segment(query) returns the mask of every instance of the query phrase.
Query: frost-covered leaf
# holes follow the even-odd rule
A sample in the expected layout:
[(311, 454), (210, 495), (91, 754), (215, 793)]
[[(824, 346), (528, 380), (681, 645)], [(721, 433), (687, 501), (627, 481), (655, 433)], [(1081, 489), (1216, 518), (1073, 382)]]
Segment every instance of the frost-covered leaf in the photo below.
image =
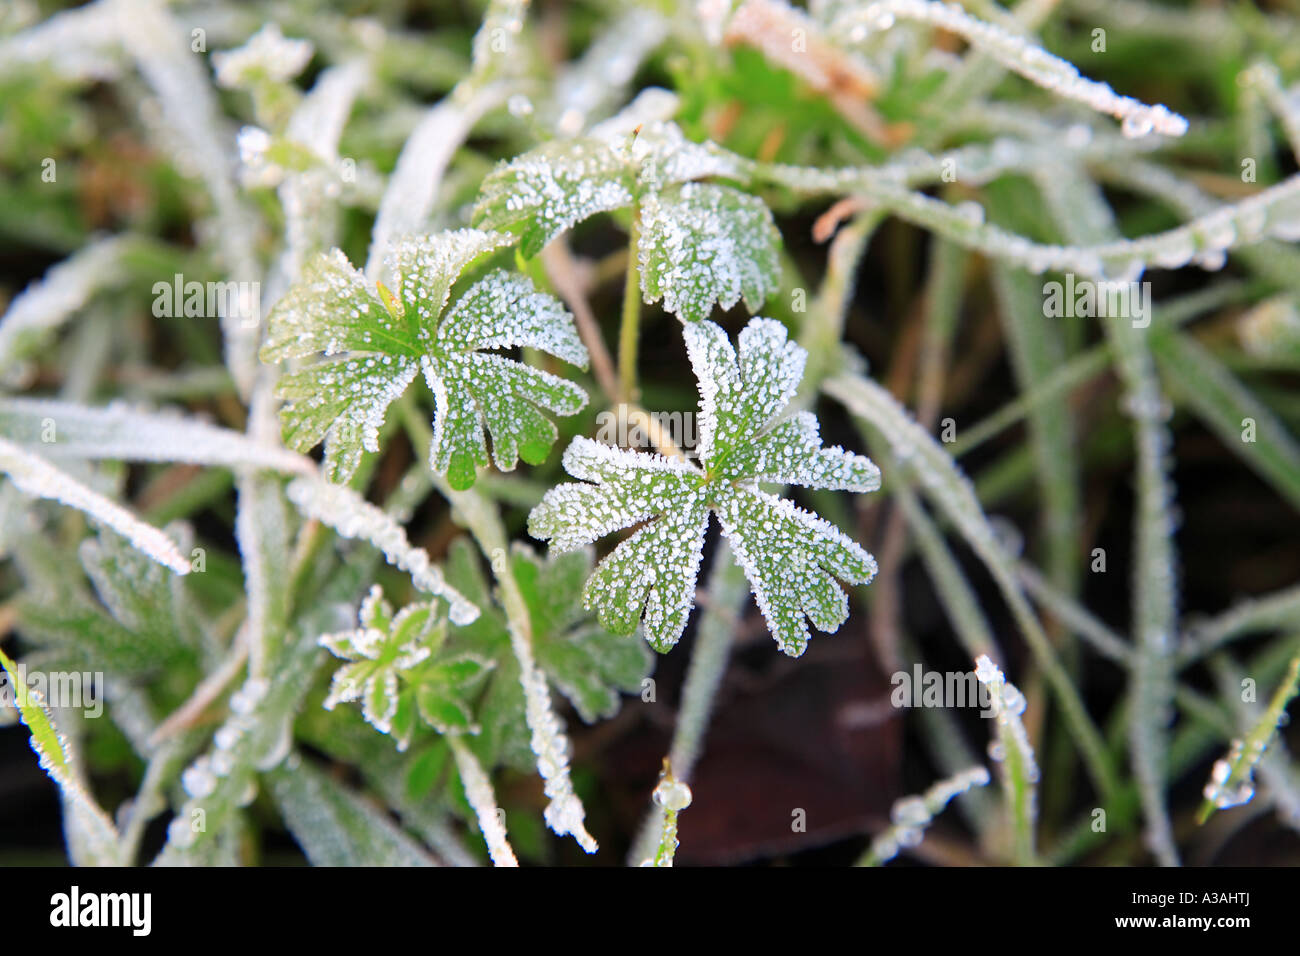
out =
[(493, 666), (490, 660), (476, 655), (442, 653), (447, 631), (446, 607), (439, 600), (410, 604), (394, 614), (376, 584), (360, 606), (357, 629), (322, 635), (318, 642), (346, 663), (335, 672), (324, 706), (331, 710), (340, 702), (361, 701), (364, 718), (382, 733), (393, 735), (399, 750), (407, 749), (419, 718), (442, 734), (477, 732), (466, 697)]
[(14, 701), (22, 721), (31, 734), (30, 743), (42, 768), (60, 788), (70, 852), (74, 865), (123, 865), (119, 835), (113, 823), (95, 801), (85, 785), (78, 769), (71, 741), (59, 732), (53, 723), (48, 706), (38, 690), (29, 690), (21, 667), (0, 650), (0, 668), (15, 690)]
[(611, 144), (584, 138), (552, 141), (501, 166), (483, 182), (483, 195), (475, 209), (475, 223), (494, 230), (521, 226), (520, 251), (528, 258), (535, 256), (552, 238), (593, 215), (629, 206), (636, 200), (636, 167)]
[[(170, 409), (147, 410), (116, 402), (103, 407), (91, 407), (74, 402), (16, 397), (0, 397), (0, 431), (10, 441), (57, 462), (72, 459), (177, 462), (233, 468), (241, 467), (307, 474), (315, 472), (311, 460), (278, 447), (260, 443), (241, 433), (209, 424), (195, 417), (183, 416)], [(57, 423), (57, 429), (49, 428), (50, 421)]]
[(742, 299), (749, 310), (756, 313), (779, 284), (780, 272), (779, 255), (780, 237), (770, 212), (761, 199), (729, 187), (693, 182), (645, 197), (641, 211), (641, 232), (638, 249), (643, 296), (647, 304), (663, 299), (665, 309), (687, 322), (707, 318), (715, 302), (726, 310)]
[[(542, 558), (520, 543), (511, 550), (511, 568), (529, 607), (534, 658), (549, 682), (566, 697), (586, 723), (614, 716), (619, 706), (619, 692), (635, 692), (650, 669), (651, 658), (644, 644), (633, 636), (614, 634), (599, 626), (582, 604), (582, 590), (594, 562), (591, 548)], [(489, 769), (503, 763), (526, 769), (534, 762), (525, 721), (525, 703), (519, 679), (519, 666), (512, 650), (504, 616), (492, 602), (474, 549), (466, 539), (458, 539), (449, 550), (446, 568), (449, 581), (485, 610), (471, 626), (455, 628), (448, 642), (449, 649), (488, 656), (496, 663), (474, 710), (482, 734), (469, 744)]]
[(107, 285), (119, 280), (123, 272), (123, 259), (129, 243), (120, 237), (94, 241), (49, 271), (44, 279), (29, 286), (13, 299), (0, 319), (0, 379), (11, 387), (25, 378), (25, 361), (46, 344), (56, 330), (91, 299), (92, 295)]
[(0, 437), (0, 472), (6, 473), (18, 489), (29, 495), (56, 501), (82, 511), (99, 523), (117, 532), (142, 553), (180, 575), (189, 574), (189, 562), (164, 533), (131, 514), (128, 510), (72, 477), (42, 458)]
[(518, 866), (517, 859), (508, 841), (504, 825), (504, 812), (499, 809), (489, 778), (471, 751), (460, 740), (452, 738), (449, 742), (454, 756), (466, 799), (474, 811), (494, 865), (499, 866)]
[(529, 517), (530, 532), (564, 552), (623, 528), (643, 525), (599, 563), (585, 590), (584, 601), (612, 631), (628, 633), (643, 619), (646, 638), (662, 652), (678, 641), (690, 613), (709, 513), (715, 513), (748, 578), (759, 607), (783, 652), (798, 657), (809, 640), (805, 617), (822, 631), (833, 631), (848, 617), (847, 598), (834, 579), (865, 584), (877, 569), (870, 555), (830, 523), (760, 489), (760, 480), (835, 490), (870, 491), (879, 488), (879, 471), (869, 460), (836, 447), (822, 448), (816, 418), (809, 413), (781, 417), (801, 380), (807, 352), (788, 340), (785, 328), (774, 320), (758, 318), (742, 331), (736, 351), (721, 328), (708, 321), (687, 324), (684, 334), (700, 390), (699, 465), (640, 452), (621, 450), (579, 436), (565, 450), (564, 467), (578, 481), (551, 489)]
[(513, 470), (519, 458), (533, 465), (544, 460), (557, 437), (556, 427), (539, 409), (572, 416), (586, 404), (586, 394), (580, 387), (559, 377), (481, 349), (524, 347), (541, 350), (585, 369), (589, 360), (569, 313), (556, 298), (536, 291), (528, 278), (499, 271), (489, 275), (466, 292), (438, 328), (433, 349), (423, 360), (424, 373), (437, 402), (430, 465), (446, 476), (453, 489), (464, 490), (474, 484), (476, 466), (488, 465), (483, 422), (492, 436), (492, 459), (500, 470)]
[(582, 605), (582, 593), (594, 559), (591, 549), (581, 549), (543, 559), (521, 543), (512, 552), (512, 571), (527, 602), (532, 623), (534, 652), (537, 662), (549, 680), (572, 704), (586, 723), (614, 716), (619, 707), (619, 691), (635, 692), (650, 669), (652, 659), (645, 644), (626, 635), (613, 634), (596, 624)]
[(710, 143), (699, 144), (689, 141), (674, 123), (658, 121), (646, 124), (636, 135), (591, 136), (550, 142), (501, 165), (485, 179), (475, 213), (476, 224), (484, 228), (519, 230), (521, 254), (531, 259), (553, 238), (593, 215), (633, 205), (642, 195), (676, 184), (714, 176), (737, 178), (742, 175), (741, 160)]
[(325, 466), (332, 481), (346, 481), (357, 469), (363, 450), (378, 451), (378, 432), (387, 410), (422, 369), (437, 402), (431, 462), (459, 490), (474, 484), (476, 466), (489, 464), (483, 422), (493, 438), (492, 458), (503, 471), (513, 469), (520, 457), (533, 464), (544, 459), (556, 437), (555, 427), (538, 409), (571, 415), (585, 405), (585, 393), (572, 383), (485, 349), (537, 348), (584, 368), (588, 359), (569, 315), (558, 300), (537, 291), (527, 278), (497, 271), (470, 287), (444, 316), (452, 284), (474, 260), (509, 240), (503, 235), (469, 229), (396, 242), (387, 260), (386, 271), (396, 279), (393, 292), (379, 284), (373, 290), (339, 250), (318, 256), (270, 315), (270, 333), (261, 355), (266, 362), (324, 354), (324, 359), (281, 379), (278, 394), (290, 402), (282, 413), (286, 443), (303, 452), (325, 439)]
[(317, 866), (430, 866), (433, 862), (415, 840), (405, 834), (378, 808), (343, 786), (333, 778), (295, 756), (291, 762), (267, 775), (270, 792), (289, 829), (311, 863)]
[[(29, 554), (19, 559), (29, 590), (17, 607), (23, 636), (39, 646), (49, 663), (76, 670), (89, 670), (130, 677), (167, 673), (171, 682), (190, 673), (204, 642), (203, 621), (182, 580), (131, 548), (127, 542), (112, 533), (103, 532), (97, 537), (83, 540), (78, 556), (94, 588), (94, 597), (81, 583), (80, 576), (63, 574), (52, 580), (29, 564)], [(180, 527), (172, 530), (180, 538)]]

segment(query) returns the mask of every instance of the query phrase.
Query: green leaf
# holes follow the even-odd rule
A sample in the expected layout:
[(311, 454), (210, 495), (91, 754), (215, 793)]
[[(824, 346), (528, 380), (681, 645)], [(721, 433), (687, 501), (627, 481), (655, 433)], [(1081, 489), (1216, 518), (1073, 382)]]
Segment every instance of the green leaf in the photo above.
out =
[(321, 866), (431, 866), (433, 861), (417, 842), (403, 832), (380, 810), (299, 757), (267, 775), (270, 792), (288, 828), (312, 865)]
[(499, 470), (513, 470), (520, 456), (533, 465), (544, 460), (557, 437), (556, 427), (539, 409), (572, 416), (586, 404), (586, 394), (580, 387), (559, 377), (480, 349), (521, 347), (539, 349), (585, 369), (589, 360), (570, 316), (556, 298), (537, 292), (528, 278), (499, 271), (489, 275), (466, 292), (437, 331), (432, 350), (423, 360), (424, 372), (437, 404), (430, 458), (431, 468), (447, 475), (449, 484), (458, 491), (473, 485), (476, 467), (488, 464), (483, 421), (493, 437), (492, 457)]
[(690, 183), (645, 198), (641, 208), (641, 232), (638, 251), (643, 297), (647, 304), (663, 299), (665, 309), (687, 322), (707, 318), (715, 303), (728, 310), (743, 298), (748, 311), (757, 312), (780, 283), (780, 237), (770, 212), (762, 200), (729, 187), (710, 184)]
[[(206, 639), (204, 620), (190, 597), (183, 578), (173, 574), (138, 551), (117, 534), (105, 530), (81, 542), (78, 555), (99, 600), (94, 600), (77, 577), (40, 582), (29, 581), (28, 595), (17, 604), (23, 636), (55, 654), (55, 660), (74, 669), (102, 670), (111, 674), (133, 677), (162, 673), (184, 677), (196, 661)], [(168, 528), (189, 553), (189, 532), (179, 525)]]
[(533, 630), (534, 655), (551, 683), (572, 703), (582, 720), (589, 723), (616, 715), (619, 707), (619, 691), (637, 692), (653, 661), (644, 643), (627, 634), (614, 634), (592, 622), (581, 601), (585, 583), (595, 558), (590, 547), (552, 556), (545, 561), (523, 544), (515, 544), (512, 555), (512, 570), (529, 607)]
[[(31, 735), (31, 745), (41, 759), (42, 766), (53, 776), (68, 774), (71, 770), (63, 742), (54, 728), (45, 707), (35, 694), (18, 692), (13, 695), (19, 714)], [(0, 665), (6, 674), (11, 687), (17, 689), (26, 687), (24, 676), (15, 662), (0, 649)]]
[(555, 140), (498, 167), (482, 184), (482, 195), (475, 209), (474, 224), (492, 230), (519, 228), (521, 253), (529, 259), (538, 254), (548, 242), (577, 223), (599, 213), (629, 206), (635, 201), (636, 171), (628, 156), (620, 155), (611, 144), (589, 139)]
[(642, 195), (671, 185), (714, 176), (740, 178), (743, 174), (740, 160), (711, 143), (697, 144), (686, 139), (675, 123), (648, 123), (632, 136), (613, 132), (575, 139), (553, 141), (498, 166), (484, 181), (473, 221), (485, 229), (518, 231), (522, 255), (531, 258), (556, 236), (595, 214), (631, 206)]
[(1277, 416), (1204, 347), (1187, 335), (1163, 328), (1151, 337), (1151, 350), (1164, 377), (1180, 400), (1217, 435), (1226, 447), (1253, 469), (1293, 506), (1300, 507), (1300, 446)]
[[(535, 660), (551, 684), (572, 703), (581, 718), (588, 723), (617, 714), (620, 691), (635, 692), (650, 669), (651, 659), (645, 644), (631, 635), (612, 633), (598, 625), (583, 606), (582, 592), (595, 558), (589, 548), (543, 558), (521, 543), (514, 545), (510, 558), (512, 571), (529, 607)], [(491, 600), (472, 545), (460, 538), (450, 547), (446, 565), (447, 579), (480, 602), (484, 612), (476, 622), (453, 630), (447, 645), (463, 653), (490, 658), (495, 665), (473, 710), (481, 730), (471, 746), (488, 769), (503, 763), (527, 768), (533, 762), (518, 670), (503, 615)]]
[(493, 438), (492, 459), (501, 470), (513, 470), (520, 456), (532, 464), (543, 461), (556, 438), (555, 426), (538, 409), (568, 416), (585, 405), (585, 393), (573, 383), (486, 350), (534, 347), (585, 369), (588, 359), (568, 313), (556, 299), (537, 291), (528, 278), (496, 271), (469, 288), (444, 316), (453, 283), (476, 259), (510, 241), (507, 235), (466, 229), (395, 242), (386, 261), (386, 272), (396, 278), (393, 291), (378, 283), (373, 290), (339, 250), (318, 256), (269, 316), (270, 331), (260, 357), (268, 363), (323, 354), (324, 359), (281, 378), (277, 394), (288, 402), (281, 414), (286, 444), (304, 453), (324, 439), (326, 474), (340, 483), (354, 475), (364, 451), (378, 452), (378, 434), (388, 409), (421, 370), (436, 398), (436, 416), (430, 464), (460, 490), (473, 484), (477, 467), (489, 464), (483, 422)]
[(336, 671), (324, 707), (331, 710), (340, 702), (361, 701), (364, 719), (381, 732), (393, 736), (399, 750), (406, 751), (414, 734), (418, 717), (439, 733), (479, 733), (466, 698), (495, 664), (485, 656), (444, 651), (448, 624), (444, 603), (438, 600), (407, 605), (394, 615), (376, 584), (360, 606), (357, 629), (321, 635), (319, 643), (347, 662)]
[(74, 760), (70, 742), (56, 730), (46, 703), (37, 691), (28, 689), (22, 669), (0, 649), (0, 666), (14, 691), (13, 698), (21, 719), (31, 734), (30, 742), (42, 768), (59, 787), (65, 818), (70, 854), (75, 865), (123, 865), (119, 836), (112, 822), (94, 800), (82, 781)]
[(399, 749), (406, 750), (413, 724), (406, 715), (397, 729), (406, 733), (395, 733), (394, 721), (399, 711), (400, 677), (429, 658), (446, 634), (445, 606), (438, 600), (405, 606), (396, 616), (383, 597), (381, 587), (374, 585), (358, 611), (358, 629), (320, 635), (318, 643), (348, 663), (335, 672), (324, 707), (332, 710), (338, 703), (361, 701), (364, 718), (382, 733), (394, 735)]
[(564, 467), (578, 482), (552, 488), (530, 515), (529, 531), (563, 553), (623, 528), (645, 523), (599, 564), (585, 587), (584, 600), (608, 629), (627, 634), (642, 619), (647, 640), (662, 652), (678, 641), (694, 604), (695, 587), (709, 513), (715, 513), (740, 562), (773, 635), (785, 653), (798, 657), (809, 640), (805, 617), (822, 631), (834, 631), (847, 617), (847, 599), (834, 578), (865, 584), (877, 570), (872, 556), (828, 522), (758, 488), (760, 480), (835, 490), (870, 491), (879, 488), (880, 472), (869, 460), (836, 447), (822, 448), (816, 418), (808, 412), (782, 417), (800, 382), (808, 353), (788, 339), (784, 325), (759, 317), (742, 330), (736, 351), (721, 328), (707, 320), (686, 325), (684, 333), (700, 392), (698, 464), (617, 448), (579, 437), (565, 450)]

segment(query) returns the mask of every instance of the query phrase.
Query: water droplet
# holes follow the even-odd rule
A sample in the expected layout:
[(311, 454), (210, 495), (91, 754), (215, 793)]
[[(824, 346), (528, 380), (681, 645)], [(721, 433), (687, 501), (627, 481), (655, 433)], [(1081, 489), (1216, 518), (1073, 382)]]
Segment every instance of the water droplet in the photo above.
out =
[(973, 226), (983, 225), (985, 221), (985, 212), (983, 207), (975, 201), (969, 200), (958, 203), (954, 208), (954, 213), (965, 222)]
[(1121, 125), (1121, 134), (1126, 138), (1140, 138), (1147, 135), (1152, 131), (1153, 123), (1147, 112), (1143, 111), (1128, 114), (1124, 118)]
[(683, 782), (667, 777), (658, 784), (653, 793), (655, 803), (667, 810), (680, 811), (689, 807), (692, 801), (692, 794), (690, 788)]
[(1170, 269), (1177, 269), (1187, 265), (1196, 251), (1195, 244), (1191, 236), (1185, 232), (1173, 235), (1154, 251), (1152, 258), (1153, 263), (1163, 268)]
[(197, 800), (205, 798), (215, 791), (217, 784), (217, 779), (210, 769), (208, 762), (205, 758), (201, 758), (183, 772), (181, 779), (182, 786), (190, 797)]

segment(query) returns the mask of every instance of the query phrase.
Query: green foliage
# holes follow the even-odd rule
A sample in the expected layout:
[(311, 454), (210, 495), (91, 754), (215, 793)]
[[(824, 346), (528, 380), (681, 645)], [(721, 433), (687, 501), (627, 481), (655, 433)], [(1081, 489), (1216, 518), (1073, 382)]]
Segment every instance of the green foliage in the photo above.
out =
[(23, 560), (31, 589), (18, 608), (24, 636), (44, 648), (48, 667), (95, 671), (132, 678), (152, 677), (172, 686), (194, 671), (203, 651), (211, 647), (211, 636), (205, 633), (206, 621), (189, 594), (185, 580), (150, 560), (115, 533), (105, 531), (83, 541), (76, 553), (94, 591), (86, 589), (77, 576), (71, 576), (53, 563), (67, 559), (53, 553), (31, 554)]
[(575, 438), (564, 455), (565, 470), (581, 481), (552, 488), (530, 516), (530, 531), (564, 552), (653, 517), (600, 563), (585, 589), (584, 602), (598, 611), (603, 625), (618, 633), (630, 633), (644, 616), (646, 640), (664, 652), (679, 640), (691, 610), (709, 515), (715, 513), (747, 576), (777, 644), (790, 656), (802, 655), (809, 637), (805, 617), (822, 631), (834, 631), (848, 616), (847, 598), (834, 579), (865, 584), (877, 571), (873, 558), (830, 523), (758, 488), (760, 481), (863, 492), (879, 488), (880, 472), (870, 461), (837, 447), (822, 448), (816, 418), (808, 412), (782, 417), (801, 380), (807, 355), (775, 320), (753, 319), (740, 335), (738, 352), (720, 327), (706, 321), (685, 326), (688, 350), (700, 389), (699, 464), (610, 447), (585, 438)]
[(615, 126), (605, 129), (605, 136), (553, 141), (501, 165), (484, 180), (475, 213), (475, 225), (489, 229), (517, 230), (522, 254), (530, 259), (555, 237), (595, 214), (632, 206), (645, 196), (674, 185), (708, 177), (740, 177), (744, 168), (738, 158), (708, 143), (698, 144), (687, 140), (675, 123), (652, 122), (630, 131)]
[(647, 196), (641, 208), (642, 221), (638, 252), (643, 295), (648, 304), (664, 299), (664, 309), (689, 322), (707, 318), (715, 303), (727, 310), (741, 300), (752, 313), (760, 310), (769, 294), (778, 287), (780, 275), (779, 255), (780, 237), (767, 206), (758, 198), (729, 187), (708, 184), (690, 183)]
[[(314, 5), (212, 2), (201, 11), (213, 50), (193, 46), (190, 0), (95, 0), (49, 16), (30, 3), (0, 12), (0, 229), (10, 270), (0, 278), (0, 664), (11, 687), (38, 671), (103, 672), (103, 719), (37, 693), (15, 701), (40, 762), (58, 786), (73, 864), (138, 863), (151, 823), (170, 817), (159, 865), (254, 863), (280, 825), (316, 865), (557, 862), (556, 835), (665, 867), (693, 849), (678, 827), (704, 745), (720, 688), (749, 687), (727, 664), (762, 619), (782, 652), (798, 658), (817, 631), (857, 625), (826, 653), (857, 654), (864, 635), (886, 672), (951, 659), (950, 636), (993, 696), (991, 741), (935, 708), (905, 722), (902, 777), (928, 773), (942, 782), (896, 803), (862, 860), (881, 864), (915, 844), (951, 800), (973, 833), (946, 835), (955, 851), (992, 863), (1217, 860), (1251, 799), (1300, 826), (1300, 788), (1285, 729), (1300, 673), (1292, 636), (1300, 625), (1285, 536), (1300, 495), (1298, 332), (1300, 185), (1284, 154), (1300, 151), (1300, 28), (1293, 13), (1209, 4), (1177, 10), (1146, 1), (952, 5), (921, 0), (549, 6), (490, 0), (480, 24), (466, 6), (373, 0), (363, 20)], [(672, 739), (640, 833), (619, 832), (627, 800), (610, 779), (672, 721)], [(1052, 315), (1049, 282), (1104, 291), (1148, 279), (1160, 300), (1146, 313)], [(688, 668), (666, 667), (662, 707), (618, 715), (625, 693), (655, 701), (654, 657), (682, 639), (700, 605)], [(1212, 836), (1182, 827), (1194, 778), (1220, 754), (1204, 791)], [(780, 732), (825, 758), (828, 745), (767, 697)], [(169, 295), (179, 281), (210, 284), (198, 315)], [(688, 409), (681, 435), (646, 408)], [(1245, 678), (1276, 690), (1264, 705), (1240, 693)], [(606, 415), (637, 430), (607, 442)], [(774, 793), (813, 785), (797, 773)]]
[(382, 733), (392, 735), (401, 751), (408, 747), (418, 719), (441, 733), (478, 733), (465, 698), (493, 666), (490, 660), (475, 655), (442, 653), (447, 633), (446, 607), (438, 600), (407, 605), (395, 614), (376, 584), (360, 606), (357, 629), (321, 635), (319, 643), (337, 657), (349, 662), (335, 671), (324, 706), (329, 710), (341, 702), (360, 701), (366, 720)]
[[(642, 642), (625, 634), (615, 634), (598, 625), (583, 607), (582, 594), (594, 560), (590, 548), (541, 558), (523, 543), (516, 543), (509, 556), (509, 569), (527, 603), (531, 622), (533, 650), (539, 667), (587, 724), (612, 717), (619, 711), (619, 692), (636, 692), (650, 669), (650, 654)], [(525, 703), (519, 680), (519, 668), (511, 653), (507, 621), (503, 612), (494, 608), (473, 547), (462, 539), (451, 546), (447, 566), (448, 581), (472, 600), (489, 609), (473, 624), (453, 629), (448, 645), (467, 653), (471, 648), (491, 657), (495, 664), (479, 702), (476, 723), (483, 729), (474, 748), (486, 765), (528, 765), (529, 741), (523, 718)]]
[(489, 464), (482, 419), (493, 436), (493, 461), (501, 470), (512, 470), (520, 457), (533, 465), (544, 460), (556, 438), (556, 429), (538, 408), (569, 416), (582, 409), (585, 393), (573, 383), (486, 350), (526, 347), (544, 351), (584, 368), (588, 359), (567, 312), (557, 300), (538, 292), (525, 277), (495, 271), (471, 286), (444, 315), (453, 283), (473, 260), (508, 241), (504, 235), (464, 230), (398, 243), (387, 264), (396, 281), (395, 293), (379, 284), (374, 291), (338, 250), (317, 257), (269, 317), (270, 333), (260, 355), (267, 363), (325, 353), (324, 359), (281, 379), (277, 393), (289, 402), (283, 412), (285, 443), (303, 452), (326, 439), (325, 463), (331, 480), (343, 482), (356, 472), (363, 450), (378, 451), (378, 434), (387, 410), (421, 370), (437, 400), (431, 464), (458, 489), (473, 485), (476, 467)]

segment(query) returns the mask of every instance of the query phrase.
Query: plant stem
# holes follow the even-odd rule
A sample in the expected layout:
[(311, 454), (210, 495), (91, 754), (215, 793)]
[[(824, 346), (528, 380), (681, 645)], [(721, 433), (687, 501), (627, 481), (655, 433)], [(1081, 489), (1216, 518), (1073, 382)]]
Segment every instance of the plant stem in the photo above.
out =
[(1251, 782), (1254, 770), (1266, 751), (1268, 745), (1281, 724), (1290, 700), (1300, 691), (1300, 654), (1292, 659), (1286, 673), (1274, 694), (1267, 709), (1249, 730), (1244, 741), (1236, 741), (1228, 758), (1216, 764), (1216, 773), (1221, 763), (1229, 769), (1224, 779), (1213, 781), (1206, 789), (1205, 798), (1197, 814), (1197, 823), (1203, 826), (1217, 808), (1235, 805), (1231, 799), (1220, 799), (1219, 794), (1230, 795), (1243, 791), (1246, 799), (1237, 802), (1249, 800), (1254, 788)]
[(640, 210), (638, 205), (633, 211), (628, 244), (628, 256), (618, 350), (619, 385), (621, 390), (620, 400), (625, 403), (635, 402), (639, 393), (637, 386), (637, 359), (641, 310), (641, 293), (639, 268)]
[[(532, 621), (527, 602), (510, 568), (507, 536), (497, 506), (478, 489), (453, 490), (441, 474), (430, 473), (433, 484), (452, 507), (458, 520), (468, 529), (491, 566), (499, 587), (499, 600), (506, 613), (511, 645), (520, 667), (520, 680), (526, 701), (525, 718), (532, 736), (530, 744), (537, 757), (546, 795), (550, 800), (545, 813), (546, 824), (559, 835), (571, 835), (587, 853), (595, 853), (598, 844), (584, 827), (585, 811), (571, 784), (567, 754), (568, 743), (561, 720), (554, 711), (546, 678), (536, 664), (532, 648)], [(432, 436), (430, 426), (417, 412), (410, 392), (396, 403), (413, 444), (425, 454)]]
[[(724, 540), (716, 552), (706, 591), (707, 598), (699, 625), (678, 712), (668, 759), (677, 779), (689, 781), (702, 746), (712, 712), (715, 696), (728, 662), (739, 609), (748, 592), (748, 582), (740, 565), (734, 559)], [(640, 830), (629, 857), (629, 864), (636, 865), (655, 854), (665, 827), (665, 810), (656, 803)]]

